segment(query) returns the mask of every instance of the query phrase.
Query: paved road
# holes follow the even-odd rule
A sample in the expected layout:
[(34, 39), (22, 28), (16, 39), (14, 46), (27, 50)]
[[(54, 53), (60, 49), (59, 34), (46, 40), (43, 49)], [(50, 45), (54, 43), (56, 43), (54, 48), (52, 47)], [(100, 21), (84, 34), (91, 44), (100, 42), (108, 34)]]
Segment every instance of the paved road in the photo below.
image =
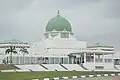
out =
[(120, 76), (115, 76), (117, 77), (100, 77), (90, 78), (86, 78), (74, 79), (68, 79), (71, 80), (120, 80)]

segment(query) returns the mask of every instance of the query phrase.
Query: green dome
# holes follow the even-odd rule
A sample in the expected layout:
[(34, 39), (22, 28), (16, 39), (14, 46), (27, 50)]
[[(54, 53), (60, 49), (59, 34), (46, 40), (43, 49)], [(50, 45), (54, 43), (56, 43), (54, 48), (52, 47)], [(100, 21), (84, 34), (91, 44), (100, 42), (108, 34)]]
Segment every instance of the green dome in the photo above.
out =
[(63, 31), (64, 30), (72, 32), (71, 26), (68, 20), (63, 17), (59, 15), (57, 15), (57, 16), (53, 18), (48, 22), (46, 27), (46, 31), (51, 31), (55, 29), (57, 31)]

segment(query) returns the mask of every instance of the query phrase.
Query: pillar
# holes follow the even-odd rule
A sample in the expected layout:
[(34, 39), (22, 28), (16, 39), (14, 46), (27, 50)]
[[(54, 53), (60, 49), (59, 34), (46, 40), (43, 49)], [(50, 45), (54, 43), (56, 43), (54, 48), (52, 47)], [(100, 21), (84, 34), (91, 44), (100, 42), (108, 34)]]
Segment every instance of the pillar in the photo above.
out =
[(60, 64), (60, 60), (61, 56), (60, 58), (59, 56), (58, 61), (59, 59), (58, 63)]
[(84, 53), (84, 63), (86, 63), (86, 53)]
[(53, 54), (53, 64), (55, 64), (55, 54)]
[(55, 55), (53, 58), (53, 64), (55, 64)]
[(100, 60), (100, 55), (98, 53), (98, 62), (100, 62), (101, 58)]
[(114, 63), (113, 54), (112, 55), (112, 63)]
[(82, 65), (82, 55), (81, 53), (81, 59), (80, 57), (81, 61), (80, 59)]
[(80, 57), (82, 56), (79, 56), (79, 65), (81, 62)]
[(20, 64), (20, 59), (18, 55), (18, 64)]
[(75, 56), (74, 59), (75, 65), (77, 61), (76, 57)]
[(48, 57), (48, 64), (50, 64), (51, 57)]
[(69, 63), (69, 56), (68, 58), (68, 65)]
[(63, 65), (64, 63), (64, 56), (63, 58)]
[(96, 62), (95, 59), (95, 53), (93, 53), (94, 59), (94, 64)]
[(74, 58), (73, 57), (71, 59), (73, 65), (74, 61)]
[(105, 59), (104, 54), (103, 52), (103, 63), (105, 63)]
[(98, 55), (98, 59), (100, 59), (100, 55)]

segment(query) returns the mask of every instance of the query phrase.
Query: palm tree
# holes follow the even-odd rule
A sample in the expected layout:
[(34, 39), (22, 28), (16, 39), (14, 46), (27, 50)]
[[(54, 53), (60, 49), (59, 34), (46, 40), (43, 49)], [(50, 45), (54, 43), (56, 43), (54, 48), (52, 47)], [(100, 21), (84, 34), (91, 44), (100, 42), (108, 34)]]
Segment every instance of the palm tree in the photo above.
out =
[(10, 64), (12, 64), (12, 53), (17, 54), (17, 52), (15, 46), (10, 46), (10, 48), (6, 49), (5, 54), (10, 54)]
[(22, 51), (23, 55), (23, 65), (24, 63), (24, 58), (25, 54), (28, 54), (29, 53), (27, 49), (24, 47), (23, 46), (20, 50), (21, 53)]

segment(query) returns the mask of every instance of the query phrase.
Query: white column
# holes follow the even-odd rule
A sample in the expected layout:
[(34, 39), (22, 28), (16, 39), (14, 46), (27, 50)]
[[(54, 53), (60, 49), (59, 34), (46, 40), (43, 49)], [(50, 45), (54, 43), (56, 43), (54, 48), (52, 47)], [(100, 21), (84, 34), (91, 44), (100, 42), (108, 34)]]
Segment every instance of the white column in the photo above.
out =
[(81, 55), (81, 65), (82, 63), (82, 53)]
[(104, 54), (103, 52), (103, 63), (105, 63), (105, 59)]
[(64, 55), (63, 57), (63, 65), (64, 63)]
[(93, 53), (94, 59), (94, 64), (96, 62), (95, 59), (95, 53)]
[(86, 63), (86, 53), (84, 53), (84, 63)]
[(68, 65), (69, 63), (69, 56), (68, 58)]
[(55, 54), (53, 54), (54, 56), (53, 55), (54, 62), (53, 60), (54, 63), (52, 64), (55, 64)]
[(80, 58), (81, 56), (79, 54), (79, 64), (81, 63), (80, 60), (81, 62)]
[(50, 62), (51, 58), (49, 56), (48, 58), (48, 64), (50, 64)]
[(59, 65), (60, 63), (60, 56), (59, 58)]
[(53, 64), (55, 64), (55, 56), (53, 57), (54, 59), (53, 63), (54, 62)]
[(18, 55), (18, 64), (20, 64), (20, 60)]
[(21, 65), (21, 56), (19, 56), (19, 62)]
[(76, 58), (77, 57), (74, 57), (75, 65), (77, 61)]
[(73, 59), (73, 55), (71, 59), (73, 65), (74, 60)]
[(112, 63), (114, 63), (113, 54), (112, 55)]
[(100, 61), (100, 55), (98, 53), (98, 61)]

